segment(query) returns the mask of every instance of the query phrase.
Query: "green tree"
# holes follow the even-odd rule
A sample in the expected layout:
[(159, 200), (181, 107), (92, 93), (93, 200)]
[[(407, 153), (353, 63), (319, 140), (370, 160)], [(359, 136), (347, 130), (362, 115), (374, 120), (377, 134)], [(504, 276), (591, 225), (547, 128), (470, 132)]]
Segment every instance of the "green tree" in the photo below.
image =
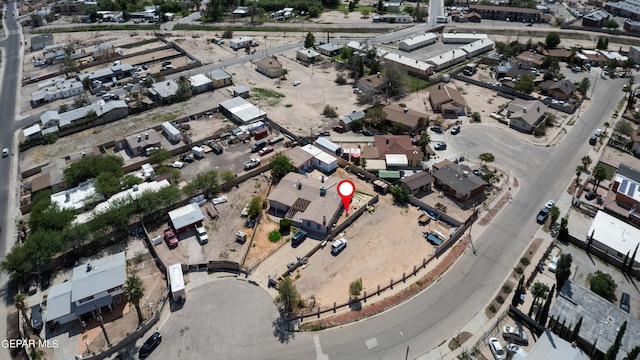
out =
[(152, 164), (162, 165), (163, 163), (171, 158), (171, 152), (164, 148), (165, 147), (160, 147), (154, 149), (149, 152), (149, 156), (148, 161)]
[(270, 159), (271, 171), (271, 175), (274, 181), (274, 182), (278, 182), (285, 176), (292, 171), (294, 168), (292, 160), (288, 156), (284, 154), (279, 153), (274, 156)]
[(574, 342), (572, 341), (577, 341), (579, 336), (579, 332), (582, 324), (583, 318), (582, 316), (581, 316), (573, 330), (572, 329), (571, 335), (569, 339), (569, 341)]
[(290, 232), (292, 223), (291, 220), (284, 218), (280, 220), (279, 225), (279, 232), (282, 234), (287, 234)]
[(606, 36), (605, 38), (598, 37), (596, 48), (599, 50), (606, 50), (608, 47), (609, 40)]
[(517, 286), (512, 299), (512, 304), (515, 308), (516, 307), (520, 304), (521, 295), (524, 295), (526, 292), (526, 288), (525, 290), (524, 284), (525, 278), (524, 280), (524, 275), (522, 275)]
[(431, 141), (429, 133), (426, 131), (424, 131), (421, 135), (419, 141), (418, 140), (418, 145), (420, 145), (423, 153), (427, 153), (426, 147)]
[(591, 85), (590, 82), (589, 78), (586, 77), (582, 79), (577, 85), (578, 90), (581, 94), (586, 95)]
[(307, 48), (313, 48), (316, 40), (314, 35), (310, 32), (309, 31), (306, 35), (304, 42), (304, 47)]
[(551, 223), (554, 224), (560, 215), (560, 210), (557, 206), (553, 206), (550, 210)]
[(562, 289), (565, 283), (571, 275), (571, 270), (572, 258), (571, 254), (561, 254), (557, 264), (557, 268), (555, 274), (558, 291)]
[(120, 178), (120, 184), (122, 185), (122, 189), (129, 189), (136, 185), (140, 184), (145, 181), (144, 180), (137, 176), (132, 174), (126, 174)]
[(386, 94), (389, 99), (395, 100), (399, 99), (403, 97), (407, 94), (409, 79), (407, 73), (405, 69), (399, 66), (395, 65), (391, 65), (384, 68), (382, 72), (382, 76), (387, 86), (385, 90)]
[(633, 134), (635, 129), (629, 121), (622, 119), (618, 121), (614, 127), (614, 131), (617, 133), (629, 136), (630, 138)]
[(142, 312), (140, 306), (140, 302), (144, 296), (145, 289), (144, 284), (140, 277), (134, 275), (130, 275), (127, 279), (123, 290), (124, 296), (127, 301), (135, 306), (137, 312), (139, 324), (141, 324), (144, 320)]
[(638, 359), (640, 356), (640, 346), (635, 346), (628, 354), (623, 360), (638, 360)]
[(360, 12), (362, 16), (362, 18), (368, 18), (369, 14), (370, 16), (371, 11), (368, 7), (364, 7)]
[(357, 300), (361, 293), (363, 288), (362, 280), (363, 279), (359, 278), (358, 279), (350, 283), (349, 288), (349, 293), (353, 300)]
[(597, 189), (602, 180), (606, 179), (607, 175), (607, 171), (606, 170), (603, 166), (599, 164), (594, 168), (592, 174), (595, 180), (595, 189)]
[(406, 186), (402, 185), (396, 185), (391, 188), (391, 193), (393, 197), (395, 203), (399, 205), (404, 205), (408, 202), (410, 193), (408, 188)]
[(189, 196), (193, 196), (199, 193), (199, 192), (207, 194), (213, 194), (217, 191), (218, 185), (218, 174), (216, 170), (210, 170), (210, 171), (198, 174), (194, 180), (183, 188), (184, 193)]
[(533, 297), (533, 301), (530, 309), (528, 315), (531, 316), (534, 306), (539, 305), (539, 299), (541, 298), (545, 298), (549, 292), (549, 288), (546, 284), (539, 282), (537, 282), (532, 285), (530, 292)]
[(526, 94), (530, 94), (534, 89), (533, 77), (526, 75), (522, 75), (516, 81), (514, 85), (514, 89), (519, 92)]
[(69, 107), (68, 104), (61, 104), (59, 107), (58, 112), (59, 114), (69, 111)]
[(27, 308), (26, 295), (23, 293), (19, 293), (14, 296), (14, 304), (17, 310), (21, 312), (22, 316), (25, 320), (29, 327), (31, 328), (31, 323), (30, 319), (27, 315), (26, 308)]
[(89, 102), (87, 96), (83, 94), (76, 96), (73, 101), (72, 105), (74, 109), (77, 109), (89, 104)]
[(566, 217), (561, 219), (560, 228), (558, 234), (557, 239), (564, 242), (568, 241), (569, 237), (568, 225), (568, 221)]
[(495, 158), (493, 154), (489, 153), (481, 153), (478, 158), (482, 161), (483, 165), (483, 167), (486, 167), (488, 162), (489, 163), (496, 161), (495, 160)]
[(606, 354), (605, 355), (604, 360), (615, 360), (620, 349), (620, 346), (622, 342), (622, 340), (625, 334), (627, 325), (626, 319), (619, 329), (615, 340), (611, 347), (608, 349)]
[(69, 56), (65, 56), (62, 60), (60, 64), (60, 71), (64, 73), (65, 75), (74, 74), (78, 71), (78, 66), (76, 62)]
[(364, 120), (369, 126), (376, 127), (381, 125), (383, 121), (387, 118), (387, 114), (383, 111), (382, 106), (378, 105), (380, 106), (375, 106), (370, 108), (365, 111), (365, 115)]
[(587, 155), (586, 155), (581, 158), (582, 168), (584, 169), (588, 169), (589, 165), (592, 163), (592, 159)]
[(216, 22), (221, 20), (225, 11), (225, 7), (223, 4), (222, 0), (211, 0), (206, 3), (205, 8), (203, 13), (204, 17), (207, 21)]
[(539, 316), (536, 319), (537, 322), (544, 327), (545, 327), (548, 319), (548, 315), (550, 306), (554, 293), (555, 288), (555, 284), (554, 284), (549, 292), (549, 293), (546, 298), (546, 300), (542, 308), (543, 309), (539, 312)]
[(610, 299), (615, 296), (615, 292), (617, 285), (611, 276), (598, 270), (595, 274), (591, 276), (589, 283), (592, 291), (606, 299)]
[(613, 19), (612, 18), (607, 20), (603, 23), (603, 27), (607, 28), (608, 29), (617, 29), (619, 28), (619, 24)]
[(370, 75), (374, 75), (380, 72), (380, 66), (379, 62), (374, 60), (375, 61), (372, 61), (369, 72)]
[(263, 204), (263, 199), (259, 196), (255, 196), (257, 197), (253, 197), (249, 204), (248, 213), (248, 217), (249, 219), (253, 219), (257, 218), (262, 210)]
[(560, 37), (557, 32), (549, 32), (545, 40), (545, 48), (550, 49), (556, 48), (560, 43), (561, 41)]
[(580, 176), (581, 174), (585, 169), (583, 165), (577, 165), (575, 169), (576, 177), (576, 186), (578, 185)]
[(473, 112), (472, 115), (472, 120), (475, 122), (481, 122), (481, 114), (478, 112)]
[(286, 277), (279, 283), (278, 290), (278, 294), (273, 302), (279, 307), (280, 311), (286, 314), (292, 314), (296, 310), (298, 306), (301, 302), (301, 297), (296, 287), (293, 283), (290, 277)]
[(235, 178), (235, 173), (231, 170), (226, 170), (221, 173), (221, 178), (224, 182), (228, 182), (234, 180)]
[(122, 166), (125, 164), (123, 158), (115, 155), (101, 155), (97, 156), (84, 156), (79, 160), (69, 165), (64, 171), (64, 180), (66, 185), (70, 187), (76, 186), (81, 182), (94, 178), (103, 173), (108, 172), (118, 174), (118, 177), (122, 176)]
[(378, 0), (377, 7), (377, 11), (379, 14), (383, 14), (384, 10), (383, 0), (382, 2), (382, 0)]
[(9, 275), (9, 278), (16, 283), (20, 283), (26, 278), (33, 267), (30, 256), (25, 250), (24, 245), (20, 245), (13, 246), (0, 263), (0, 268)]
[(106, 172), (98, 175), (94, 184), (97, 192), (108, 198), (120, 191), (121, 187), (120, 180), (114, 173)]

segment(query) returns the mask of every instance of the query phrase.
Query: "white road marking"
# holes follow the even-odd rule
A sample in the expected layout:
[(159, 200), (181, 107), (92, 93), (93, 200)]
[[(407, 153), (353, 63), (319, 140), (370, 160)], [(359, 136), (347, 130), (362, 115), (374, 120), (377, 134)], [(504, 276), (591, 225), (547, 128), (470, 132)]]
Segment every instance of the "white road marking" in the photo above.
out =
[(314, 335), (313, 338), (317, 356), (316, 357), (317, 360), (328, 360), (329, 358), (327, 354), (322, 353), (322, 351), (319, 337), (318, 335)]
[(374, 338), (367, 340), (365, 343), (368, 349), (369, 350), (370, 350), (378, 346), (378, 343), (376, 338)]

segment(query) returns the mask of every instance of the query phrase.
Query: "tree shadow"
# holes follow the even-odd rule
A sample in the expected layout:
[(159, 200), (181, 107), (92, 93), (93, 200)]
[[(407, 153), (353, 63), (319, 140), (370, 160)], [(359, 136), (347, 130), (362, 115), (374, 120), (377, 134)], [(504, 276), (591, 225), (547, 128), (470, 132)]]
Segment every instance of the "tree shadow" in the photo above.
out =
[[(14, 305), (14, 298), (17, 293), (17, 287), (14, 281), (10, 280), (3, 285), (5, 286), (0, 287), (0, 300), (5, 307), (12, 306)], [(3, 273), (2, 276), (6, 276), (6, 273)]]
[(277, 338), (279, 342), (285, 344), (289, 342), (290, 340), (295, 338), (295, 334), (293, 331), (294, 323), (291, 321), (286, 321), (282, 314), (272, 322), (273, 330), (273, 335)]

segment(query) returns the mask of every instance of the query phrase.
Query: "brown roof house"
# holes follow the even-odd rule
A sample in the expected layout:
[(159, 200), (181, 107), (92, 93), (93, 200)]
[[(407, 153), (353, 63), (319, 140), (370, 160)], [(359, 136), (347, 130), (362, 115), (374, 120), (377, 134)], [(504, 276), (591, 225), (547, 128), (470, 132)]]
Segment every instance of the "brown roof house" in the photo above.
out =
[(466, 113), (467, 105), (461, 93), (457, 89), (443, 85), (438, 85), (438, 88), (432, 89), (429, 93), (429, 100), (434, 112), (440, 112), (446, 115), (463, 115)]
[(638, 126), (633, 134), (632, 139), (633, 143), (632, 147), (632, 151), (635, 156), (640, 156), (640, 126)]
[(562, 100), (564, 101), (570, 98), (575, 92), (577, 88), (572, 82), (566, 79), (564, 79), (556, 82), (546, 81), (540, 84), (540, 89), (548, 96), (557, 100)]
[(270, 78), (274, 78), (279, 77), (283, 75), (284, 71), (283, 65), (279, 62), (275, 56), (270, 56), (255, 62), (256, 71)]
[(545, 104), (537, 100), (532, 100), (530, 101), (516, 98), (506, 107), (509, 124), (512, 128), (528, 133), (532, 133), (537, 127), (541, 125), (543, 120), (547, 117), (546, 113), (548, 108)]
[(294, 168), (296, 172), (304, 174), (313, 170), (313, 164), (314, 156), (308, 152), (298, 147), (293, 147), (284, 154), (291, 159)]
[(640, 223), (640, 170), (634, 168), (621, 162), (613, 178), (613, 184), (611, 188), (615, 194), (615, 200), (616, 204), (629, 211), (625, 213), (620, 214), (626, 216), (636, 224)]
[(521, 61), (522, 62), (526, 62), (531, 66), (539, 66), (543, 63), (545, 56), (541, 54), (536, 53), (529, 51), (522, 53), (518, 55), (516, 59)]
[(406, 166), (415, 167), (419, 164), (423, 157), (423, 153), (419, 147), (412, 145), (411, 138), (407, 135), (376, 135), (374, 138), (374, 146), (364, 148), (361, 155), (366, 159), (375, 159), (388, 160), (388, 155), (401, 155), (406, 157)]
[(385, 90), (388, 85), (384, 78), (379, 74), (370, 75), (362, 78), (356, 83), (359, 89), (365, 92), (369, 92), (377, 94), (381, 94)]
[(429, 117), (427, 114), (412, 110), (407, 107), (401, 107), (395, 103), (384, 107), (383, 110), (386, 115), (386, 120), (392, 125), (394, 129), (407, 132), (414, 132), (425, 127)]
[(337, 221), (343, 209), (342, 201), (337, 192), (337, 186), (329, 186), (341, 179), (334, 177), (329, 177), (318, 172), (305, 175), (291, 172), (285, 176), (267, 198), (269, 205), (269, 212), (273, 215), (291, 220), (294, 226), (298, 227), (308, 232), (323, 235), (329, 233), (332, 227)]
[(434, 178), (428, 171), (422, 171), (402, 179), (399, 181), (403, 184), (409, 189), (414, 196), (420, 193), (424, 193), (431, 192), (431, 188)]
[(459, 164), (448, 164), (433, 173), (436, 186), (444, 191), (444, 192), (458, 200), (462, 201), (470, 199), (483, 193), (488, 184), (481, 177), (473, 175), (471, 170), (468, 166)]

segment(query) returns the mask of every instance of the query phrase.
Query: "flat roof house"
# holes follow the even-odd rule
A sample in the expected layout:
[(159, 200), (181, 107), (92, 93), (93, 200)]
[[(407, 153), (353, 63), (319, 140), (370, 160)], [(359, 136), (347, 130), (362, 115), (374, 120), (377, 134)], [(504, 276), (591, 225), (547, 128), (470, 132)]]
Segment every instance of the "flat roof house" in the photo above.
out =
[(214, 89), (225, 87), (233, 84), (232, 75), (225, 71), (221, 69), (217, 69), (212, 71), (208, 74), (212, 81), (212, 85)]
[(193, 94), (203, 93), (209, 91), (213, 89), (213, 81), (204, 74), (197, 74), (188, 78), (189, 83), (190, 83)]
[(327, 43), (321, 45), (317, 47), (318, 49), (321, 54), (326, 56), (331, 57), (338, 54), (341, 50), (342, 46), (332, 43)]
[(179, 86), (177, 82), (173, 80), (167, 80), (152, 84), (152, 86), (148, 89), (149, 93), (155, 101), (163, 103), (169, 102), (173, 98), (176, 96), (179, 88)]
[(126, 261), (124, 252), (95, 260), (74, 268), (71, 280), (51, 287), (47, 300), (46, 319), (50, 326), (61, 325), (78, 319), (83, 315), (107, 306), (112, 311), (112, 305), (124, 301), (121, 296), (126, 280)]
[(144, 155), (148, 148), (159, 147), (161, 146), (161, 138), (159, 134), (153, 129), (148, 129), (141, 132), (130, 135), (125, 138), (125, 142), (126, 150), (130, 153), (132, 157)]
[(275, 56), (270, 56), (272, 57), (267, 57), (262, 59), (255, 62), (256, 71), (270, 78), (274, 78), (282, 76), (284, 72), (284, 69), (282, 65)]
[(628, 214), (620, 214), (627, 217), (632, 221), (638, 225), (640, 222), (640, 171), (621, 162), (613, 179), (612, 190), (615, 194), (615, 203), (625, 209), (628, 209)]
[(310, 153), (298, 147), (293, 147), (284, 153), (291, 159), (293, 164), (294, 170), (299, 173), (305, 173), (310, 172), (313, 168), (313, 164), (314, 156)]
[(343, 207), (341, 199), (337, 192), (337, 186), (330, 186), (342, 179), (323, 175), (315, 172), (308, 175), (290, 173), (285, 176), (267, 198), (269, 205), (269, 212), (277, 216), (287, 218), (302, 229), (308, 232), (324, 235), (328, 234), (342, 212)]
[(405, 56), (399, 54), (391, 53), (387, 53), (383, 58), (384, 61), (389, 64), (396, 64), (402, 67), (406, 70), (408, 74), (420, 78), (425, 79), (429, 79), (430, 75), (434, 74), (434, 67), (432, 64)]
[(299, 50), (296, 53), (296, 58), (297, 60), (305, 63), (312, 64), (316, 62), (321, 59), (321, 54), (313, 49), (304, 48)]
[(471, 170), (468, 166), (459, 164), (449, 164), (443, 166), (432, 174), (436, 181), (435, 185), (449, 195), (460, 201), (468, 200), (476, 196), (481, 195), (488, 184), (478, 176), (473, 175)]
[[(622, 263), (625, 259), (627, 252), (632, 257), (636, 248), (640, 242), (640, 229), (637, 228), (621, 220), (602, 211), (598, 211), (594, 218), (587, 234), (587, 239), (591, 239), (593, 247), (597, 248), (616, 258)], [(640, 250), (633, 261), (633, 267), (640, 267)]]
[(53, 36), (50, 32), (45, 34), (37, 35), (32, 37), (30, 40), (30, 49), (31, 51), (35, 51), (40, 50), (45, 48), (45, 46), (52, 45), (54, 44)]

